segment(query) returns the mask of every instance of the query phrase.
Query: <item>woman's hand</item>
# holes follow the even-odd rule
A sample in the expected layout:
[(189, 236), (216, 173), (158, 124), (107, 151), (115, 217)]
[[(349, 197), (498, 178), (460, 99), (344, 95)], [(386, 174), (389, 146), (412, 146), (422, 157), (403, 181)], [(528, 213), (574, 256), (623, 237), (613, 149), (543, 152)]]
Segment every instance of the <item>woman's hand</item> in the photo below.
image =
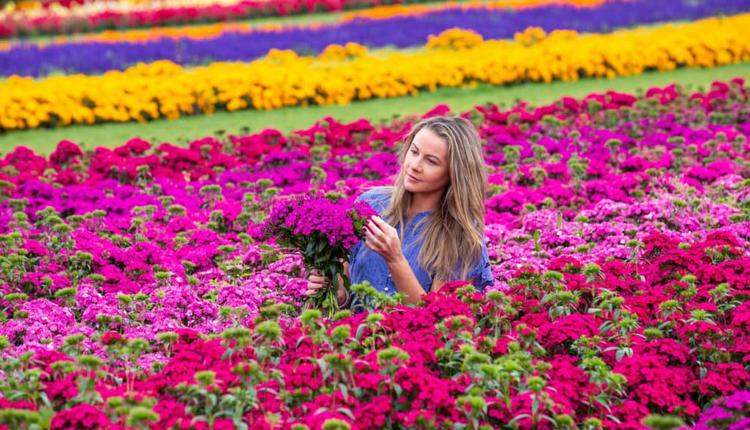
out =
[[(305, 294), (309, 297), (314, 296), (320, 292), (324, 288), (328, 288), (331, 284), (330, 279), (322, 275), (320, 271), (314, 268), (307, 277), (308, 284), (307, 285), (307, 290)], [(348, 300), (348, 294), (345, 288), (339, 283), (336, 295), (337, 300), (340, 306)]]
[(365, 225), (365, 246), (381, 255), (387, 263), (394, 263), (404, 258), (402, 252), (401, 243), (396, 229), (377, 216), (373, 216)]
[(310, 272), (307, 278), (307, 282), (308, 280), (306, 295), (309, 296), (313, 296), (319, 293), (323, 288), (327, 288), (331, 283), (329, 278), (323, 276), (319, 270), (315, 269)]

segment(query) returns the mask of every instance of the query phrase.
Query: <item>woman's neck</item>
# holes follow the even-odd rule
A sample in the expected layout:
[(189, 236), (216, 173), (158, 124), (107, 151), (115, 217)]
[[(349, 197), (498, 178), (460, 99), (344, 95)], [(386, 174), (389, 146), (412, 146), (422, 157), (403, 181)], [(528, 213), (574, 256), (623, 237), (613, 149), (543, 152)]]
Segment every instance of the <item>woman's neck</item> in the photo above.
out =
[(442, 193), (441, 191), (430, 193), (416, 193), (412, 195), (412, 198), (409, 213), (408, 215), (410, 219), (420, 212), (433, 211), (438, 207)]

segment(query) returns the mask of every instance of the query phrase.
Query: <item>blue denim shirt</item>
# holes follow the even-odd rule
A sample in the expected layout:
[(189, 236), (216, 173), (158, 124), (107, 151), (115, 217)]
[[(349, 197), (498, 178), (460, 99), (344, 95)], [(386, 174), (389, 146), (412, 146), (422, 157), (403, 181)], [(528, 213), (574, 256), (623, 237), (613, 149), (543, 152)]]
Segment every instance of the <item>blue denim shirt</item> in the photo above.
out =
[[(349, 265), (349, 270), (352, 283), (359, 283), (367, 280), (378, 291), (391, 295), (395, 294), (397, 290), (385, 261), (379, 254), (366, 247), (362, 240), (350, 250)], [(409, 223), (403, 236), (402, 249), (405, 257), (422, 287), (429, 292), (432, 282), (430, 275), (422, 268), (418, 261), (421, 241), (420, 234), (424, 224), (417, 225), (422, 218), (429, 215), (429, 211), (417, 213)], [(478, 290), (482, 291), (495, 282), (491, 269), (485, 238), (481, 251), (481, 258), (469, 273), (468, 278)], [(361, 194), (355, 201), (366, 201), (381, 217), (390, 202), (390, 193), (374, 189)]]

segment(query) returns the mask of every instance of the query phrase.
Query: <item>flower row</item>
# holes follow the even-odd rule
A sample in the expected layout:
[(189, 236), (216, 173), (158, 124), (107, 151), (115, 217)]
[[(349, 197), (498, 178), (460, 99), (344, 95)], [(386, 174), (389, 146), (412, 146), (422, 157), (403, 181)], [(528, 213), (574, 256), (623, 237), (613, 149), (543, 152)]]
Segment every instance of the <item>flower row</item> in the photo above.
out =
[[(252, 22), (219, 22), (210, 24), (185, 25), (176, 28), (172, 26), (152, 26), (147, 28), (106, 30), (96, 33), (69, 35), (59, 35), (48, 41), (35, 42), (42, 47), (49, 43), (60, 44), (74, 41), (85, 42), (145, 41), (161, 38), (184, 38), (203, 39), (214, 38), (225, 33), (248, 32), (260, 30), (277, 30), (281, 28), (306, 27), (318, 27), (320, 23), (283, 24), (275, 23), (257, 23)], [(403, 5), (399, 4), (373, 7), (340, 14), (340, 19), (331, 20), (332, 23), (344, 23), (355, 20), (377, 20), (463, 10), (484, 9), (496, 9), (519, 10), (552, 6), (552, 5), (578, 7), (598, 7), (606, 2), (599, 0), (594, 3), (585, 0), (569, 0), (565, 1), (543, 0), (516, 0), (511, 3), (500, 0), (489, 2), (478, 0), (471, 0), (461, 3), (452, 2)], [(0, 49), (6, 49), (12, 46), (12, 41), (0, 41)]]
[[(273, 51), (265, 58), (249, 63), (214, 63), (208, 66), (186, 69), (169, 62), (157, 62), (99, 76), (74, 75), (40, 80), (12, 77), (0, 86), (0, 131), (108, 122), (147, 121), (158, 118), (177, 118), (184, 115), (212, 113), (217, 110), (272, 109), (289, 106), (321, 105), (416, 94), (422, 91), (484, 83), (495, 85), (528, 82), (572, 81), (584, 77), (607, 77), (635, 75), (648, 70), (670, 70), (680, 67), (713, 67), (750, 59), (750, 40), (742, 36), (750, 24), (750, 14), (720, 19), (714, 18), (678, 26), (674, 25), (618, 31), (607, 35), (580, 35), (570, 31), (555, 31), (548, 35), (538, 30), (518, 35), (518, 41), (486, 41), (466, 49), (430, 49), (408, 54), (370, 55), (359, 45), (331, 46), (318, 57), (300, 57), (289, 51)], [(442, 38), (455, 39), (452, 31)], [(476, 40), (476, 34), (468, 34), (468, 40)], [(430, 45), (440, 46), (440, 37)]]
[(392, 46), (403, 48), (423, 45), (428, 37), (456, 27), (472, 30), (487, 39), (507, 39), (529, 27), (539, 27), (548, 32), (560, 29), (573, 30), (583, 33), (607, 32), (636, 25), (668, 21), (687, 21), (718, 15), (727, 15), (750, 11), (750, 4), (741, 0), (707, 0), (696, 6), (680, 0), (657, 1), (653, 0), (639, 0), (627, 2), (612, 2), (593, 8), (552, 5), (523, 10), (472, 7), (464, 9), (454, 8), (426, 14), (375, 20), (363, 19), (328, 25), (223, 31), (217, 35), (217, 27), (202, 29), (196, 37), (186, 37), (182, 30), (170, 30), (183, 37), (168, 36), (142, 39), (143, 34), (137, 34), (138, 41), (119, 40), (74, 42), (46, 45), (21, 43), (12, 45), (7, 51), (0, 51), (0, 75), (41, 76), (54, 72), (96, 74), (111, 70), (121, 70), (140, 62), (148, 63), (160, 60), (168, 60), (180, 65), (196, 65), (214, 61), (247, 61), (264, 56), (272, 49), (289, 49), (301, 54), (319, 54), (329, 45), (353, 42), (372, 48)]
[[(269, 16), (280, 16), (327, 11), (336, 11), (396, 3), (398, 0), (253, 0), (197, 2), (190, 3), (183, 0), (173, 0), (165, 2), (132, 2), (126, 1), (89, 3), (75, 8), (44, 8), (27, 10), (23, 9), (4, 13), (0, 12), (0, 37), (12, 37), (45, 34), (64, 34), (116, 28), (130, 28), (160, 25), (191, 24), (206, 22), (226, 21)], [(408, 0), (413, 3), (426, 0)]]
[[(650, 89), (640, 97), (610, 91), (530, 109), (522, 104), (508, 111), (487, 104), (461, 114), (479, 126), (490, 176), (486, 231), (497, 284), (484, 296), (456, 281), (412, 308), (376, 293), (372, 310), (354, 315), (345, 311), (326, 321), (317, 311), (298, 312), (305, 285), (299, 257), (257, 239), (270, 205), (280, 196), (320, 193), (350, 199), (368, 185), (388, 183), (395, 172), (398, 143), (418, 118), (404, 118), (376, 127), (363, 120), (345, 125), (329, 119), (286, 136), (269, 129), (255, 135), (206, 137), (183, 147), (134, 139), (119, 148), (84, 151), (66, 140), (47, 159), (20, 147), (0, 159), (0, 361), (5, 378), (0, 381), (0, 419), (11, 428), (23, 428), (50, 417), (49, 428), (175, 429), (285, 428), (306, 429), (502, 428), (512, 421), (520, 429), (634, 429), (645, 423), (700, 423), (701, 429), (742, 428), (750, 374), (746, 358), (750, 348), (750, 101), (742, 79), (726, 83), (716, 83), (705, 93), (686, 94), (674, 86)], [(448, 113), (440, 105), (424, 116)], [(650, 414), (671, 414), (676, 418), (646, 417)]]
[(556, 5), (564, 5), (582, 8), (588, 7), (593, 8), (599, 7), (606, 3), (619, 1), (617, 0), (494, 0), (490, 1), (474, 0), (460, 2), (450, 2), (434, 4), (400, 4), (381, 6), (360, 10), (349, 11), (342, 14), (342, 22), (357, 19), (389, 19), (394, 17), (415, 16), (442, 11), (459, 9), (464, 10), (479, 8), (480, 9), (499, 9), (518, 10)]
[[(326, 26), (320, 23), (292, 24), (220, 21), (221, 22), (176, 26), (150, 26), (146, 28), (122, 28), (115, 30), (110, 29), (88, 34), (60, 35), (45, 41), (21, 41), (12, 39), (0, 40), (0, 52), (25, 43), (39, 47), (72, 43), (99, 42), (144, 42), (159, 39), (180, 39), (184, 38), (204, 40), (216, 38), (225, 34), (244, 33), (261, 33), (299, 28), (308, 30)], [(486, 9), (507, 9), (511, 7), (507, 1), (499, 0), (495, 3), (478, 0), (471, 0), (459, 4), (451, 2), (443, 3), (413, 4), (406, 7), (400, 4), (374, 7), (342, 14), (340, 19), (329, 21), (334, 24), (341, 24), (356, 20), (375, 20), (463, 10)], [(557, 5), (565, 5), (579, 7), (597, 7), (605, 2), (601, 0), (591, 2), (587, 0), (513, 0), (512, 10), (519, 10)], [(4, 21), (0, 16), (0, 22)]]

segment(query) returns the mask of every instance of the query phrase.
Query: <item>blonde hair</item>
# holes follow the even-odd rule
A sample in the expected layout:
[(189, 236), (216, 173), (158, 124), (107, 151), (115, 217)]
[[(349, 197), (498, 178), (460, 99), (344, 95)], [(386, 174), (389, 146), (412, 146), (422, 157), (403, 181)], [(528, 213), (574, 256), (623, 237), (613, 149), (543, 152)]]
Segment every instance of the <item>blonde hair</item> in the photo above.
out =
[[(401, 167), (416, 134), (425, 127), (447, 143), (450, 180), (444, 191), (437, 209), (431, 212), (420, 224), (425, 223), (421, 233), (422, 245), (419, 254), (420, 265), (435, 279), (451, 281), (457, 268), (460, 279), (465, 280), (469, 272), (480, 257), (485, 227), (485, 195), (487, 187), (487, 169), (484, 161), (481, 141), (475, 126), (468, 120), (460, 117), (436, 116), (418, 122), (405, 138), (398, 157)], [(392, 187), (387, 187), (391, 192), (391, 200), (382, 217), (391, 225), (399, 228), (402, 243), (406, 217), (412, 204), (412, 193), (406, 190), (404, 185), (405, 173), (402, 167)]]

